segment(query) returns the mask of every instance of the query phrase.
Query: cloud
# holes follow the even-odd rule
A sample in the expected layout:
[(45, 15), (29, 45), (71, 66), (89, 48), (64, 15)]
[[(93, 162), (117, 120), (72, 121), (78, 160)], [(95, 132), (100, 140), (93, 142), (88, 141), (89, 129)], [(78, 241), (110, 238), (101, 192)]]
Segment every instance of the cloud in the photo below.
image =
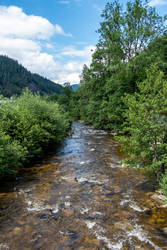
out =
[(150, 6), (154, 7), (155, 6), (162, 5), (166, 5), (167, 3), (167, 1), (161, 0), (151, 0), (149, 3)]
[(55, 78), (55, 81), (61, 83), (68, 81), (73, 84), (75, 83), (79, 83), (80, 80), (79, 75), (81, 74), (83, 67), (84, 63), (85, 64), (89, 66), (91, 62), (92, 54), (95, 48), (96, 47), (91, 45), (85, 47), (81, 50), (78, 50), (74, 47), (68, 47), (64, 48), (64, 50), (60, 52), (60, 55), (62, 55), (69, 58), (72, 58), (72, 60), (70, 60), (66, 63), (65, 64), (61, 64), (61, 67), (57, 68), (57, 74), (58, 78)]
[(48, 39), (55, 34), (64, 35), (69, 35), (64, 32), (61, 26), (57, 24), (55, 25), (51, 24), (47, 19), (39, 16), (30, 15), (26, 15), (21, 8), (14, 6), (4, 7), (6, 6), (0, 6), (0, 36), (11, 37), (27, 38), (36, 39)]
[(95, 46), (90, 46), (92, 45), (84, 47), (84, 49), (82, 50), (78, 50), (73, 46), (65, 47), (62, 52), (62, 55), (66, 56), (77, 57), (86, 58), (90, 58), (92, 54), (92, 53), (95, 49)]
[[(90, 46), (82, 44), (83, 48), (78, 50), (75, 46), (68, 46), (63, 49), (62, 48), (56, 49), (55, 48), (49, 39), (55, 35), (70, 36), (72, 35), (68, 33), (65, 33), (62, 27), (58, 24), (54, 25), (44, 18), (39, 16), (29, 15), (25, 14), (22, 9), (15, 6), (3, 7), (5, 6), (0, 6), (0, 55), (6, 55), (16, 60), (33, 73), (37, 73), (59, 83), (63, 83), (69, 81), (72, 83), (79, 83), (79, 76), (82, 70), (84, 64), (89, 64), (91, 60), (91, 56), (93, 51), (95, 47), (91, 45)], [(55, 54), (47, 53), (48, 50)], [(59, 58), (59, 61), (56, 60)]]
[(13, 53), (11, 52), (18, 53), (18, 54), (22, 51), (27, 51), (25, 52), (32, 51), (40, 51), (40, 45), (38, 43), (31, 40), (16, 38), (10, 38), (0, 37), (0, 51), (1, 53), (4, 52), (11, 54)]
[(47, 49), (54, 49), (54, 46), (52, 44), (48, 43), (45, 45)]
[[(17, 60), (25, 67), (32, 72), (40, 74), (52, 80), (61, 84), (67, 81), (72, 82), (70, 84), (79, 83), (79, 76), (81, 73), (84, 64), (90, 65), (91, 60), (91, 56), (95, 47), (90, 45), (85, 47), (81, 50), (78, 50), (74, 47), (66, 47), (63, 51), (59, 50), (56, 54), (60, 61), (56, 61), (53, 55), (43, 52), (40, 43), (35, 42), (31, 40), (26, 39), (12, 38), (14, 39), (8, 38), (4, 38), (0, 37), (0, 54), (4, 55), (8, 55), (8, 56)], [(53, 48), (51, 44), (46, 43), (46, 46), (52, 49)], [(65, 63), (61, 61), (62, 57), (64, 59)]]
[(60, 25), (56, 24), (55, 26), (55, 30), (57, 34), (64, 35), (65, 36), (72, 37), (72, 34), (68, 33), (65, 33)]

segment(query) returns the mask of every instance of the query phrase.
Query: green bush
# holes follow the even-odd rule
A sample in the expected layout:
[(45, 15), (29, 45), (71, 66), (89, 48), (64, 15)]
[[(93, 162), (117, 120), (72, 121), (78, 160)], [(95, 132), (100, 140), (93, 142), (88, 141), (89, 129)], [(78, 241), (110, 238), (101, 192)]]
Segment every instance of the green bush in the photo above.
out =
[(140, 169), (145, 169), (146, 171), (152, 179), (159, 181), (167, 168), (167, 81), (166, 81), (163, 73), (159, 71), (157, 67), (154, 64), (147, 72), (147, 79), (140, 83), (138, 85), (139, 92), (132, 95), (125, 95), (124, 101), (128, 109), (125, 114), (126, 120), (125, 126), (125, 130), (130, 136), (120, 137), (119, 139), (123, 145), (123, 150), (129, 155), (126, 161), (130, 166), (139, 168)]
[(15, 174), (17, 169), (17, 168), (21, 166), (21, 163), (24, 159), (25, 154), (26, 150), (16, 141), (12, 141), (8, 135), (5, 135), (2, 131), (0, 134), (0, 176), (3, 176), (7, 174)]
[(57, 103), (50, 102), (36, 94), (34, 96), (29, 90), (25, 90), (21, 96), (17, 98), (15, 98), (12, 102), (10, 101), (0, 104), (0, 131), (2, 131), (0, 138), (0, 146), (1, 150), (0, 155), (0, 174), (5, 173), (9, 174), (13, 173), (13, 169), (17, 169), (23, 162), (27, 161), (32, 158), (41, 155), (48, 145), (54, 142), (58, 143), (63, 139), (67, 132), (69, 128), (70, 124), (66, 114)]

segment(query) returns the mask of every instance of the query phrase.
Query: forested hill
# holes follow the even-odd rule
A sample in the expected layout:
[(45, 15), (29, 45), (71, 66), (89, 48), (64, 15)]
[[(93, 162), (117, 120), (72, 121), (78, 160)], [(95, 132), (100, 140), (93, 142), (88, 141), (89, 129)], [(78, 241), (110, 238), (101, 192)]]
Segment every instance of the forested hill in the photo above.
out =
[(34, 92), (38, 92), (42, 95), (47, 94), (57, 93), (61, 93), (62, 87), (62, 86), (51, 81), (37, 74), (33, 74), (29, 71), (26, 69), (16, 61), (6, 56), (0, 56), (0, 94), (4, 95), (6, 97), (10, 97), (13, 95), (17, 94), (21, 94), (22, 90), (23, 89), (27, 87), (32, 91)]

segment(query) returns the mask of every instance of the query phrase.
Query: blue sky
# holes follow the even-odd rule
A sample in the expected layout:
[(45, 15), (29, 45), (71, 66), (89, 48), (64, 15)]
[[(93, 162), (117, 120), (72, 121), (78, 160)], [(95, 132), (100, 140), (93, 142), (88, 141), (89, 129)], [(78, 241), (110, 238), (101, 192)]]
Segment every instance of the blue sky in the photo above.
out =
[[(95, 48), (98, 38), (96, 31), (98, 29), (101, 19), (100, 15), (107, 1), (105, 0), (0, 0), (0, 54), (5, 54), (19, 61), (24, 66), (33, 72), (38, 73), (56, 82), (63, 83), (67, 81), (74, 83), (79, 83), (79, 76), (82, 70), (83, 64), (89, 64), (91, 60), (91, 55)], [(151, 0), (151, 4), (156, 7), (158, 13), (162, 15), (167, 14), (167, 0)], [(121, 0), (121, 4), (127, 2)]]

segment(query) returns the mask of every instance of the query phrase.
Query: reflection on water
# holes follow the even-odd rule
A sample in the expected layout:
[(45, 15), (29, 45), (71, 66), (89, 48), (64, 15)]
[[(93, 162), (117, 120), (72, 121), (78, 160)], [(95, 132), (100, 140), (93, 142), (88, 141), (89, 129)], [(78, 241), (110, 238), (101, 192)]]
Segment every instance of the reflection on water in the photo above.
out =
[(165, 208), (158, 208), (150, 198), (152, 191), (150, 186), (145, 184), (145, 179), (138, 173), (134, 170), (130, 170), (125, 168), (121, 165), (118, 150), (118, 145), (111, 135), (101, 130), (96, 130), (89, 126), (75, 122), (72, 128), (73, 131), (72, 136), (66, 139), (57, 153), (43, 162), (43, 164), (38, 164), (32, 168), (27, 169), (23, 177), (19, 177), (17, 181), (6, 188), (2, 187), (0, 191), (0, 249), (14, 249), (21, 250), (36, 249), (61, 250), (76, 249), (80, 250), (105, 249), (167, 249), (167, 235), (163, 232), (163, 228), (167, 227), (167, 212)]

